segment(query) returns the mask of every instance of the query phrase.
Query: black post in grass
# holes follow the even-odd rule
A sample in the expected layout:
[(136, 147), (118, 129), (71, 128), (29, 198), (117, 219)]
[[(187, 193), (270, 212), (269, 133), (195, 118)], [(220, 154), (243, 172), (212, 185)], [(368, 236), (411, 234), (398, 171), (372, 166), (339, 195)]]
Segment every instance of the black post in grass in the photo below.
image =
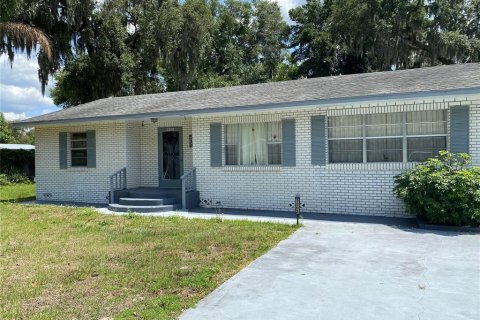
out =
[(301, 212), (300, 213), (301, 209), (300, 194), (301, 193), (297, 193), (295, 197), (294, 208), (295, 208), (295, 212), (297, 220), (297, 226), (299, 223), (299, 219)]

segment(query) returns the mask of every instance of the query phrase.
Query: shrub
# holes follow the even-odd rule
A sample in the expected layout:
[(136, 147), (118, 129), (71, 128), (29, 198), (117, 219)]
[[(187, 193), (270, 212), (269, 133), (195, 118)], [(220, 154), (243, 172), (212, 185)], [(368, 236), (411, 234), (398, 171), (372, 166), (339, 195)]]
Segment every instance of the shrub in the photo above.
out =
[(2, 173), (1, 175), (0, 173), (0, 186), (10, 185), (11, 184), (9, 180), (8, 179), (7, 175)]
[(8, 173), (7, 172), (7, 177), (10, 182), (13, 183), (30, 183), (32, 182), (31, 179), (20, 172), (16, 171), (12, 171)]
[(412, 169), (395, 176), (395, 186), (393, 190), (396, 196), (404, 201), (408, 212), (425, 218), (427, 222), (434, 224), (465, 226), (476, 226), (480, 224), (480, 168), (470, 166), (472, 160), (467, 153), (453, 154), (442, 150), (437, 157), (428, 160)]
[(20, 172), (19, 171), (11, 170), (12, 171), (8, 171), (5, 173), (1, 173), (0, 176), (0, 186), (5, 185), (7, 185), (19, 183), (31, 183), (32, 181), (31, 179)]

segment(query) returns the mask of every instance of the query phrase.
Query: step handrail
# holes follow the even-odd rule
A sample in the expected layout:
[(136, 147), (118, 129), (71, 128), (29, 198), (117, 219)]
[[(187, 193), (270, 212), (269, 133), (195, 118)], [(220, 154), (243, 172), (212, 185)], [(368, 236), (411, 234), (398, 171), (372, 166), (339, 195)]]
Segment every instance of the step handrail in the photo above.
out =
[(110, 175), (110, 203), (114, 203), (114, 195), (115, 191), (120, 190), (124, 190), (127, 188), (127, 184), (126, 167), (123, 168)]
[(182, 188), (182, 209), (186, 211), (186, 193), (190, 191), (195, 191), (196, 189), (196, 169), (194, 166), (192, 169), (187, 171), (181, 176)]

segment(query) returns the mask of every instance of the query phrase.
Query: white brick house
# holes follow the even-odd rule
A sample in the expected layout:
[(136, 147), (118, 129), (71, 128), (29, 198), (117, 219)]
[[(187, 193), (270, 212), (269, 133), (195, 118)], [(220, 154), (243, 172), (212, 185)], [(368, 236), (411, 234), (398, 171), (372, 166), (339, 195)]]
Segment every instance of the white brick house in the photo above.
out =
[[(288, 211), (296, 193), (300, 193), (307, 212), (399, 216), (405, 215), (403, 204), (392, 194), (393, 176), (444, 149), (470, 153), (475, 165), (480, 165), (480, 64), (467, 64), (388, 72), (310, 79), (236, 87), (103, 99), (68, 109), (22, 121), (16, 125), (35, 126), (37, 200), (88, 203), (121, 202), (111, 207), (118, 210), (147, 206), (152, 210), (175, 209), (175, 201), (166, 202), (164, 198), (171, 196), (190, 208), (196, 205), (249, 209)], [(180, 192), (183, 176), (186, 192)], [(110, 197), (112, 185), (116, 196)], [(144, 201), (138, 197), (157, 201)]]

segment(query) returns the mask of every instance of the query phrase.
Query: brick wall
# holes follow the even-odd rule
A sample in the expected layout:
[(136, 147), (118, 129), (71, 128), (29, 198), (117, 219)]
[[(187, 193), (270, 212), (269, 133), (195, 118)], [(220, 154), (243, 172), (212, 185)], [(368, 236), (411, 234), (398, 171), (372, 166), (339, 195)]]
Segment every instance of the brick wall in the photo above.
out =
[(140, 187), (142, 184), (141, 177), (142, 179), (142, 163), (141, 158), (142, 154), (141, 137), (141, 122), (135, 121), (127, 121), (126, 124), (126, 153), (127, 181), (127, 188), (133, 188)]
[[(340, 164), (321, 166), (311, 166), (310, 131), (310, 116), (321, 114), (332, 115), (377, 112), (396, 112), (413, 108), (418, 111), (419, 106), (353, 107), (340, 106), (328, 108), (304, 109), (288, 112), (278, 112), (247, 114), (221, 117), (203, 116), (185, 120), (159, 121), (155, 124), (149, 121), (131, 121), (103, 122), (62, 126), (36, 127), (36, 175), (38, 200), (105, 203), (109, 188), (109, 175), (123, 167), (127, 167), (128, 187), (158, 187), (158, 127), (183, 127), (184, 168), (197, 167), (197, 183), (201, 198), (221, 202), (223, 207), (291, 211), (290, 205), (296, 192), (301, 193), (302, 200), (306, 205), (305, 212), (312, 212), (401, 216), (405, 215), (403, 204), (392, 195), (393, 177), (412, 164), (383, 163), (357, 164)], [(277, 121), (289, 118), (296, 118), (296, 145), (297, 163), (295, 167), (210, 167), (210, 145), (209, 126), (211, 122), (233, 123), (265, 121)], [(59, 169), (58, 132), (82, 132), (95, 129), (97, 148), (97, 168), (70, 168), (70, 152), (68, 156), (69, 169)], [(476, 104), (470, 108), (470, 150), (475, 165), (480, 165), (480, 106)], [(437, 105), (426, 105), (422, 108), (447, 108), (447, 104), (441, 103)], [(189, 134), (193, 134), (193, 148), (189, 147)]]
[(220, 201), (223, 207), (234, 208), (291, 211), (289, 204), (293, 202), (296, 192), (300, 193), (302, 201), (306, 204), (304, 212), (381, 215), (404, 216), (403, 204), (392, 196), (391, 190), (393, 186), (393, 181), (392, 177), (400, 171), (384, 170), (367, 164), (360, 170), (354, 170), (331, 166), (311, 166), (310, 127), (310, 116), (322, 113), (313, 111), (299, 111), (272, 115), (256, 115), (257, 120), (263, 119), (272, 121), (290, 118), (296, 118), (296, 167), (258, 167), (246, 168), (224, 167), (210, 167), (209, 126), (210, 122), (250, 122), (255, 119), (250, 116), (231, 118), (203, 118), (193, 119), (194, 155), (194, 165), (197, 169), (197, 181), (200, 198), (214, 202)]
[[(35, 131), (36, 145), (35, 157), (36, 167), (36, 194), (38, 200), (53, 201), (65, 201), (95, 203), (107, 203), (106, 197), (109, 191), (109, 176), (114, 172), (126, 166), (127, 162), (126, 141), (126, 129), (125, 122), (105, 122), (92, 124), (78, 124), (66, 126), (37, 127)], [(68, 169), (59, 169), (59, 132), (84, 132), (88, 130), (96, 130), (96, 168), (89, 168), (71, 167), (71, 159), (70, 152), (68, 152)], [(68, 135), (68, 146), (70, 151), (70, 135)]]
[[(340, 107), (312, 110), (298, 110), (294, 112), (270, 113), (229, 117), (199, 117), (193, 119), (194, 155), (194, 165), (197, 169), (198, 188), (200, 192), (200, 198), (210, 203), (221, 202), (222, 207), (289, 211), (293, 209), (288, 205), (293, 202), (296, 192), (300, 193), (302, 201), (306, 206), (304, 212), (402, 216), (406, 216), (403, 203), (394, 197), (391, 191), (393, 187), (393, 176), (414, 165), (405, 163), (328, 164), (324, 166), (311, 166), (310, 116), (322, 114), (330, 115), (396, 112), (416, 110), (445, 109), (449, 107), (448, 103), (441, 102), (437, 104), (411, 105), (399, 105), (375, 107), (365, 106), (364, 108)], [(209, 125), (213, 122), (230, 123), (246, 123), (258, 121), (275, 121), (294, 117), (296, 121), (296, 167), (253, 167), (249, 168), (233, 167), (210, 167)], [(480, 113), (478, 104), (471, 108), (471, 153), (477, 165), (480, 159)]]

